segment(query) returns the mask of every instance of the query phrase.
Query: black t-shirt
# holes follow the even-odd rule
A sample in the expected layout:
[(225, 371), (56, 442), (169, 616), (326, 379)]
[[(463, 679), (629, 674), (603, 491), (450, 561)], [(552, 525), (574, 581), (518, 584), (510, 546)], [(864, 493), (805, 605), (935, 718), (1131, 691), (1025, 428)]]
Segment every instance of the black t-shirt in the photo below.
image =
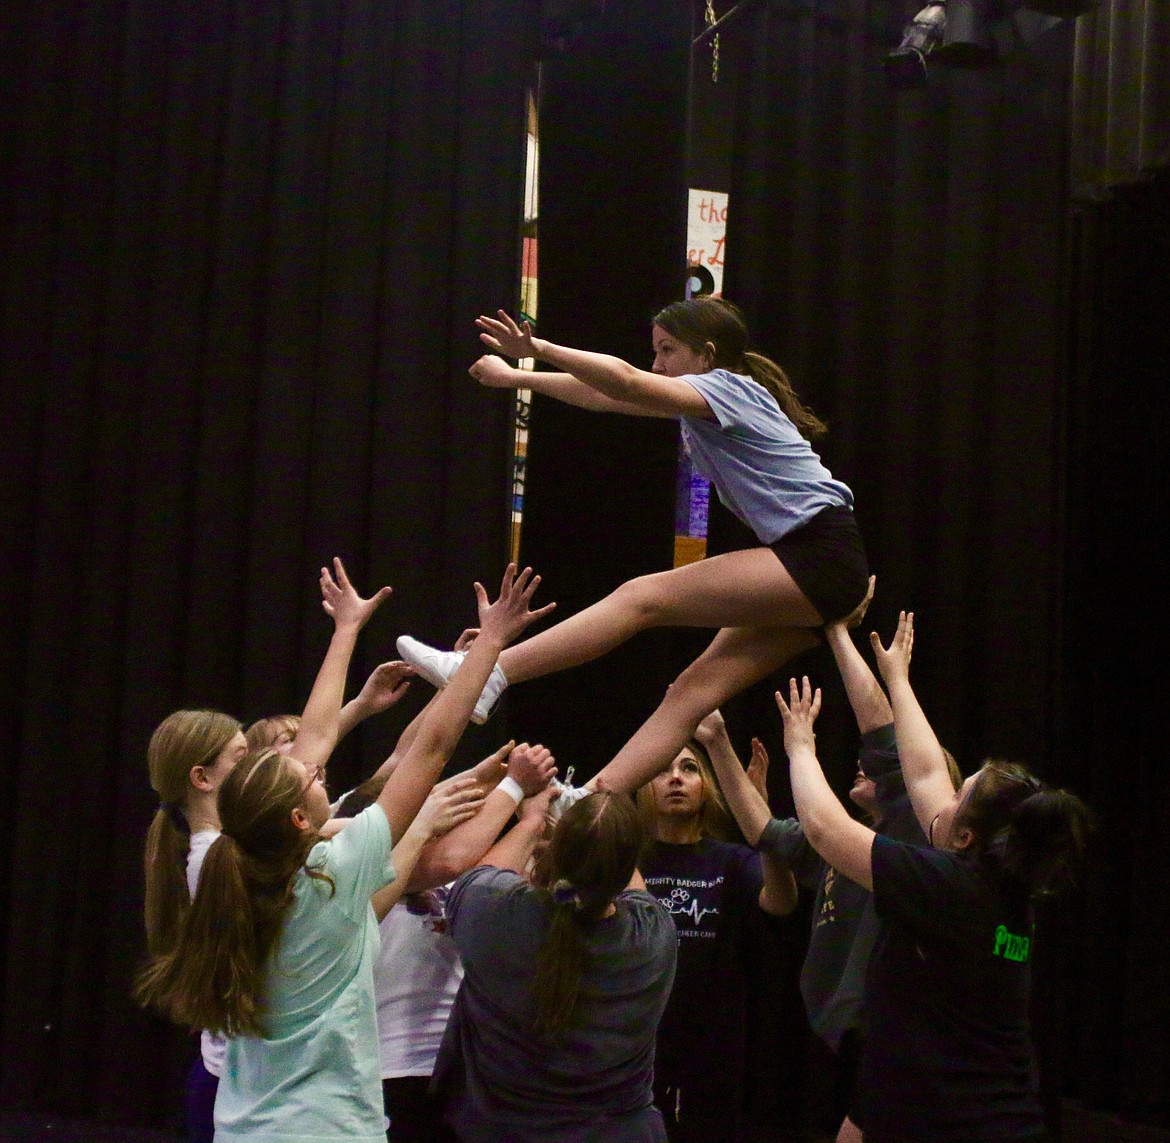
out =
[(680, 1086), (692, 1105), (709, 1093), (725, 1107), (736, 1106), (744, 1083), (748, 985), (762, 917), (758, 902), (763, 879), (758, 856), (749, 847), (707, 839), (690, 846), (654, 842), (640, 866), (649, 892), (671, 913), (679, 935), (678, 959), (674, 987), (659, 1027), (656, 1064), (656, 1086)]
[(866, 989), (869, 1032), (863, 1056), (859, 1093), (859, 1116), (868, 1143), (944, 1143), (1028, 1139), (1043, 1131), (1028, 1018), (1032, 916), (1026, 893), (1006, 887), (985, 862), (962, 854), (903, 844), (878, 835), (872, 845), (874, 904), (883, 925), (870, 960)]

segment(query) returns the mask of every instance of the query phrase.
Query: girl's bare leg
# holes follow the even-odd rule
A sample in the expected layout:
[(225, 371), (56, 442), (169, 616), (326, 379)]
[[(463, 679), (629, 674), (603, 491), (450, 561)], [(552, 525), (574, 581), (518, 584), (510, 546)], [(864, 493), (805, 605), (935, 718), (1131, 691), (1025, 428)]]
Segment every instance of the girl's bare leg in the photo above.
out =
[(739, 627), (721, 630), (703, 654), (688, 667), (669, 688), (660, 706), (589, 785), (601, 782), (611, 790), (634, 791), (654, 777), (678, 752), (704, 717), (733, 696), (780, 667), (789, 659), (819, 643), (819, 635), (809, 628)]
[(498, 662), (511, 685), (590, 661), (610, 651), (643, 629), (662, 626), (816, 628), (824, 621), (771, 550), (763, 547), (716, 556), (683, 567), (630, 580), (594, 605), (527, 640), (505, 650)]

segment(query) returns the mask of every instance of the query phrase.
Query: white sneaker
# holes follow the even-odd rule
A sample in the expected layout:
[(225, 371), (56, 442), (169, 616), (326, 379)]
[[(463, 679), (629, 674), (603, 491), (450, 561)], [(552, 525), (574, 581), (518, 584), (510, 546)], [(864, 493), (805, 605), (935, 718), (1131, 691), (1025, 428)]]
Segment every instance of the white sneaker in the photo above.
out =
[[(403, 661), (413, 666), (419, 675), (438, 689), (444, 689), (461, 665), (466, 655), (464, 651), (444, 651), (434, 648), (405, 634), (395, 641), (398, 652)], [(498, 662), (494, 667), (470, 717), (472, 722), (481, 725), (488, 720), (500, 696), (507, 687), (507, 680)]]
[(507, 680), (498, 662), (493, 668), (471, 715), (471, 721), (481, 726), (489, 719), (500, 696), (508, 685)]
[(466, 651), (443, 651), (432, 647), (405, 634), (396, 639), (396, 648), (402, 660), (415, 668), (419, 675), (438, 689), (444, 689), (463, 661)]
[(572, 785), (573, 768), (569, 767), (563, 780), (552, 778), (552, 785), (559, 791), (557, 796), (549, 802), (549, 813), (554, 820), (558, 820), (574, 803), (595, 792), (587, 787), (576, 787)]

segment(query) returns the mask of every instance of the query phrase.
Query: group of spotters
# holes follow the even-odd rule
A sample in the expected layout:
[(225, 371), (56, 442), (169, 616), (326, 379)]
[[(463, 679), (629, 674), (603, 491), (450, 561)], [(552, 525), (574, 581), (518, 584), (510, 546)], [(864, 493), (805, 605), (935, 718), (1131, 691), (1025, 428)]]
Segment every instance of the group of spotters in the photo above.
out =
[[(338, 561), (320, 577), (334, 636), (303, 714), (242, 725), (217, 711), (178, 710), (155, 730), (147, 760), (161, 804), (146, 843), (148, 959), (138, 997), (203, 1036), (186, 1095), (190, 1139), (268, 1143), (404, 1140), (547, 1141), (560, 1143), (736, 1140), (743, 1135), (746, 1023), (760, 918), (793, 911), (800, 882), (817, 893), (801, 988), (812, 1028), (840, 1057), (852, 1090), (838, 1139), (885, 1143), (1035, 1143), (1045, 1138), (1028, 1019), (1034, 899), (1067, 881), (1083, 853), (1091, 817), (1081, 801), (1012, 763), (989, 761), (965, 779), (938, 741), (909, 684), (914, 615), (903, 612), (889, 645), (870, 637), (883, 688), (850, 636), (874, 593), (848, 487), (831, 476), (809, 444), (826, 431), (774, 362), (749, 351), (741, 313), (723, 298), (671, 304), (653, 319), (653, 370), (544, 341), (503, 312), (476, 321), (489, 353), (469, 371), (488, 388), (529, 388), (591, 411), (677, 418), (691, 459), (760, 544), (626, 583), (595, 604), (523, 641), (518, 638), (553, 606), (532, 607), (540, 576), (508, 566), (494, 600), (476, 583), (478, 621), (449, 652), (401, 637), (398, 661), (377, 668), (355, 701), (342, 703), (355, 640), (390, 589), (363, 600)], [(510, 742), (467, 773), (439, 780), (469, 720), (486, 721), (504, 688), (595, 659), (645, 628), (669, 624), (720, 629), (627, 744), (585, 787), (561, 782), (547, 748)], [(731, 745), (718, 708), (823, 639), (832, 649), (862, 736), (852, 800), (867, 820), (855, 818), (829, 789), (814, 749), (821, 693), (795, 678), (777, 693), (796, 819), (774, 819), (765, 796), (766, 756), (757, 741), (746, 771)], [(373, 778), (332, 804), (323, 781), (336, 741), (361, 719), (391, 706), (417, 675), (437, 688)], [(537, 358), (558, 372), (524, 372), (498, 357)]]

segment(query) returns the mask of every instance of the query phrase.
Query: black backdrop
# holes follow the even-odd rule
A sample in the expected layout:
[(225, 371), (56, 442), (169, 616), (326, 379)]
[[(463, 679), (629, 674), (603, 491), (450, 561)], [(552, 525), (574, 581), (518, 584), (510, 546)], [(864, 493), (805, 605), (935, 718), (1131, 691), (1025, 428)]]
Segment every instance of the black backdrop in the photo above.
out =
[[(144, 746), (156, 721), (179, 705), (216, 705), (245, 718), (301, 707), (330, 635), (319, 606), (315, 570), (337, 553), (362, 589), (389, 582), (396, 592), (364, 636), (354, 674), (393, 654), (393, 636), (405, 629), (449, 638), (474, 617), (473, 577), (498, 580), (508, 547), (509, 407), (477, 390), (463, 372), (477, 354), (473, 314), (517, 297), (525, 115), (537, 20), (527, 2), (315, 0), (43, 3), (5, 6), (0, 40), (3, 256), (0, 272), (0, 405), (4, 565), (0, 742), (14, 822), (3, 843), (6, 965), (2, 1048), (4, 1105), (159, 1124), (177, 1116), (176, 1083), (192, 1044), (131, 1007), (127, 987), (141, 952), (141, 840), (155, 805), (145, 779)], [(339, 761), (340, 782), (380, 760), (394, 723), (366, 728)]]
[[(374, 4), (242, 2), (154, 7), (130, 3), (8, 5), (0, 45), (3, 262), (0, 398), (4, 580), (0, 728), (15, 824), (6, 839), (3, 1104), (158, 1123), (174, 1117), (174, 1082), (191, 1046), (128, 1006), (125, 989), (140, 948), (140, 841), (151, 810), (141, 752), (156, 719), (180, 703), (217, 703), (246, 717), (300, 706), (328, 634), (314, 602), (314, 568), (337, 551), (363, 586), (392, 581), (397, 594), (367, 634), (360, 667), (378, 661), (399, 629), (451, 638), (463, 623), (467, 580), (494, 574), (505, 544), (507, 410), (461, 377), (476, 349), (466, 315), (514, 297), (524, 81), (534, 15), (524, 4), (398, 4), (389, 22)], [(984, 753), (1016, 754), (1088, 795), (1103, 815), (1101, 852), (1082, 908), (1055, 914), (1039, 987), (1048, 1086), (1170, 1125), (1170, 982), (1162, 947), (1170, 891), (1162, 721), (1167, 692), (1158, 609), (1166, 528), (1167, 186), (1159, 182), (1070, 213), (1064, 171), (1069, 29), (1058, 29), (986, 76), (935, 73), (928, 91), (894, 97), (883, 88), (879, 60), (906, 13), (856, 1), (792, 10), (774, 4), (721, 38), (721, 83), (734, 87), (727, 291), (749, 310), (760, 347), (790, 365), (799, 388), (832, 423), (825, 458), (853, 487), (880, 590), (871, 618), (885, 632), (902, 604), (921, 616), (915, 675), (929, 712), (968, 768)], [(671, 4), (617, 4), (584, 67), (548, 59), (541, 256), (544, 333), (646, 360), (646, 319), (681, 284), (685, 34)], [(629, 575), (668, 563), (673, 436), (537, 405), (524, 548), (568, 610)], [(663, 635), (607, 665), (510, 696), (512, 721), (588, 771), (625, 737), (695, 641)], [(849, 730), (826, 723), (825, 757), (839, 783), (849, 768)], [(391, 727), (371, 728), (341, 761), (349, 773), (377, 757)], [(740, 739), (775, 715), (757, 693), (732, 712)]]
[[(831, 424), (823, 452), (832, 469), (851, 484), (879, 587), (869, 623), (888, 635), (902, 606), (918, 612), (915, 679), (928, 711), (968, 772), (986, 755), (1017, 757), (1088, 797), (1103, 815), (1097, 852), (1084, 897), (1045, 912), (1036, 994), (1044, 1086), (1054, 1110), (1062, 1094), (1170, 1126), (1170, 1026), (1164, 941), (1167, 893), (1164, 753), (1154, 725), (1168, 695), (1154, 616), (1166, 527), (1164, 442), (1167, 305), (1164, 189), (1146, 188), (1090, 208), (1070, 203), (1066, 161), (1073, 24), (1061, 24), (982, 74), (934, 68), (926, 91), (891, 93), (880, 66), (909, 12), (903, 5), (833, 0), (818, 5), (756, 4), (721, 34), (719, 91), (709, 93), (710, 49), (696, 53), (692, 175), (728, 180), (731, 196), (724, 291), (749, 312), (758, 347), (788, 365), (799, 389)], [(643, 358), (637, 327), (661, 300), (661, 272), (605, 283), (571, 223), (598, 217), (598, 186), (626, 187), (602, 162), (641, 174), (635, 201), (672, 201), (675, 152), (663, 109), (623, 72), (610, 29), (579, 46), (597, 103), (557, 101), (564, 75), (551, 68), (543, 119), (545, 187), (557, 186), (556, 219), (541, 218), (542, 324), (547, 336)], [(595, 598), (625, 575), (665, 566), (672, 438), (540, 402), (533, 410), (528, 514), (523, 550), (536, 562), (556, 561), (553, 592), (572, 608)], [(540, 716), (541, 735), (589, 773), (609, 755), (705, 636), (640, 637), (624, 655), (511, 695), (512, 710)], [(781, 1121), (816, 1074), (789, 1049), (805, 1032), (789, 1001), (797, 957), (779, 963), (760, 1005), (790, 1042), (766, 1049), (771, 1095), (757, 1093), (757, 1111)], [(814, 651), (795, 665), (830, 688), (817, 744), (838, 790), (849, 784), (856, 739), (828, 656)], [(739, 746), (760, 731), (781, 758), (770, 683), (741, 698), (728, 712)], [(623, 271), (677, 222), (649, 210), (640, 230), (624, 221), (611, 195), (604, 249), (628, 242)], [(714, 511), (713, 551), (742, 540), (733, 521)], [(791, 812), (782, 764), (773, 772), (773, 808)], [(615, 70), (626, 101), (612, 106)], [(636, 538), (644, 555), (619, 562)]]

